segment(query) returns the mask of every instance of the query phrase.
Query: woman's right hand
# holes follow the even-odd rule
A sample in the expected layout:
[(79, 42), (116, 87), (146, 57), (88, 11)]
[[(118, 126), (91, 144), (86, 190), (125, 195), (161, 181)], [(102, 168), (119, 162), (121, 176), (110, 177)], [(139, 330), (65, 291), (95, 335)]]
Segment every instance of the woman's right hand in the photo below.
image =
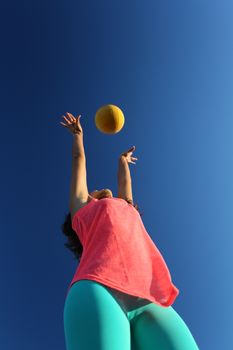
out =
[(77, 116), (77, 118), (75, 118), (72, 114), (67, 112), (66, 114), (66, 118), (63, 114), (62, 116), (66, 122), (67, 123), (60, 122), (60, 124), (67, 128), (72, 134), (76, 134), (83, 135), (83, 130), (81, 125), (80, 122), (81, 115)]
[(137, 164), (134, 162), (132, 161), (135, 160), (133, 161), (138, 160), (138, 158), (132, 157), (132, 153), (135, 151), (136, 147), (134, 146), (133, 146), (125, 152), (121, 154), (120, 159), (124, 159), (125, 160), (129, 163)]

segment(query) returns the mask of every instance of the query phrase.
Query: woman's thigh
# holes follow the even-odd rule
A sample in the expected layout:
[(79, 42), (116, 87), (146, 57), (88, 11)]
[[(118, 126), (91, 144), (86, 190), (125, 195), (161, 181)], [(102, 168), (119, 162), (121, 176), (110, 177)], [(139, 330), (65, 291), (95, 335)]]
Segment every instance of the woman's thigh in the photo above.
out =
[(189, 329), (183, 320), (175, 310), (171, 306), (167, 307), (163, 307), (155, 303), (151, 303), (143, 307), (128, 313), (131, 326), (131, 334), (132, 350), (198, 350), (198, 347)]
[(130, 322), (120, 306), (108, 290), (103, 285), (91, 280), (81, 280), (74, 283), (71, 287), (65, 301), (63, 318), (64, 322), (64, 327), (66, 350), (85, 350), (89, 349), (102, 350), (130, 350)]

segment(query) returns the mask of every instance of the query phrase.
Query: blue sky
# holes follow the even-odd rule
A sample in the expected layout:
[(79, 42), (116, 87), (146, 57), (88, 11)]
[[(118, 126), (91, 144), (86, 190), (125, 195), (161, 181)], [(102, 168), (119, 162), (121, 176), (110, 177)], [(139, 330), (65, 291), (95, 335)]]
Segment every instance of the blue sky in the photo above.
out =
[[(232, 228), (233, 169), (232, 165), (233, 59), (232, 35), (233, 31), (232, 13), (233, 5), (231, 1), (126, 1), (26, 1), (22, 2), (2, 2), (0, 24), (2, 36), (1, 73), (1, 163), (1, 273), (2, 277), (1, 298), (1, 349), (65, 349), (63, 326), (63, 309), (66, 291), (76, 269), (77, 263), (69, 250), (64, 247), (66, 239), (59, 228), (68, 209), (71, 168), (72, 135), (60, 125), (61, 115), (68, 111), (75, 115), (82, 114), (81, 122), (83, 127), (89, 191), (109, 187), (117, 197), (117, 160), (120, 153), (135, 145), (134, 156), (139, 158), (136, 165), (130, 164), (133, 187), (133, 198), (143, 212), (144, 225), (164, 257), (173, 279), (180, 292), (173, 306), (187, 324), (201, 349), (228, 350), (233, 348), (232, 329)], [(113, 136), (101, 134), (94, 125), (95, 112), (101, 106), (109, 103), (117, 105), (124, 111), (125, 125), (121, 132)]]

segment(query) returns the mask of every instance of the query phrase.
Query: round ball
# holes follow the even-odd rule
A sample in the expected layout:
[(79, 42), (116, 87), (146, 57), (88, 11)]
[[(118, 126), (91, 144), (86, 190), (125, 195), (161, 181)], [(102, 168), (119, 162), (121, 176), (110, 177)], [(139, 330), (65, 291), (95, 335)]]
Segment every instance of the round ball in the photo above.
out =
[(103, 106), (98, 109), (95, 116), (95, 124), (98, 130), (106, 134), (115, 134), (119, 132), (123, 127), (125, 120), (124, 115), (121, 109), (115, 105), (109, 104), (104, 106)]

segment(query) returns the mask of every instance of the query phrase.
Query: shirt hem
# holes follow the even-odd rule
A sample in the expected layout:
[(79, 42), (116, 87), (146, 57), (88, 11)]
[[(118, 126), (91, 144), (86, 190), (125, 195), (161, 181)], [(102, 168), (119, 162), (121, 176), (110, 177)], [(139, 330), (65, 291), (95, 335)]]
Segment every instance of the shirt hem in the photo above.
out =
[(154, 298), (152, 296), (151, 298), (145, 295), (140, 293), (136, 293), (121, 287), (120, 287), (113, 282), (96, 276), (91, 274), (86, 274), (85, 276), (81, 276), (77, 278), (73, 281), (70, 284), (68, 288), (67, 294), (74, 283), (81, 280), (92, 280), (103, 284), (107, 286), (122, 292), (130, 295), (148, 300), (153, 303), (157, 304), (163, 307), (168, 307), (172, 305), (179, 294), (179, 290), (172, 282), (171, 285), (171, 290), (169, 298), (165, 303), (160, 302)]

